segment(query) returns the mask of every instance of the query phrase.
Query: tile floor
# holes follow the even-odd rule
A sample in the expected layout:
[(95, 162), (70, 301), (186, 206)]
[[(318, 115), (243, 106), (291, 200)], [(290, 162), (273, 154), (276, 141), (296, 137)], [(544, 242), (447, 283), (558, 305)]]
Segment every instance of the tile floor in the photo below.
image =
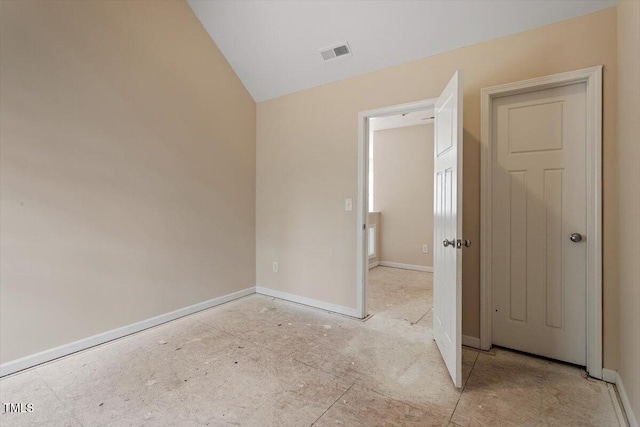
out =
[(464, 349), (464, 389), (454, 389), (431, 335), (431, 274), (379, 267), (370, 272), (370, 309), (374, 315), (364, 322), (256, 294), (2, 379), (0, 381), (0, 402), (32, 402), (35, 412), (23, 414), (2, 413), (1, 426), (310, 426), (572, 426), (620, 426), (613, 386), (589, 378), (578, 368), (499, 349), (487, 353)]

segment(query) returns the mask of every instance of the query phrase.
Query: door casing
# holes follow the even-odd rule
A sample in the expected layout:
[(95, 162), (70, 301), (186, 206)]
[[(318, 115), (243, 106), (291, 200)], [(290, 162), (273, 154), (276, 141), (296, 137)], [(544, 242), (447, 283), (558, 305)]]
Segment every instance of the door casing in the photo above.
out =
[(584, 82), (586, 86), (586, 145), (587, 223), (586, 234), (587, 258), (586, 311), (587, 371), (591, 377), (602, 379), (602, 177), (602, 65), (578, 70), (481, 89), (481, 230), (480, 333), (480, 345), (483, 350), (489, 350), (492, 344), (491, 329), (492, 308), (491, 289), (491, 258), (492, 178), (494, 142), (492, 136), (492, 101), (500, 97), (569, 85)]

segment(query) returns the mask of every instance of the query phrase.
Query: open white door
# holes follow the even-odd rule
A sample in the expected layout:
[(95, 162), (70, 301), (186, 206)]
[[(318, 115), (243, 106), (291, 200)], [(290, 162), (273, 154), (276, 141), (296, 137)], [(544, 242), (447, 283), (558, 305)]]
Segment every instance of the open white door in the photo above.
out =
[(462, 129), (463, 107), (462, 72), (458, 70), (447, 85), (435, 105), (434, 172), (434, 229), (433, 328), (434, 337), (440, 351), (456, 387), (462, 387), (461, 357), (462, 351), (461, 323), (462, 317), (462, 248), (470, 242), (462, 240), (462, 176), (463, 134)]

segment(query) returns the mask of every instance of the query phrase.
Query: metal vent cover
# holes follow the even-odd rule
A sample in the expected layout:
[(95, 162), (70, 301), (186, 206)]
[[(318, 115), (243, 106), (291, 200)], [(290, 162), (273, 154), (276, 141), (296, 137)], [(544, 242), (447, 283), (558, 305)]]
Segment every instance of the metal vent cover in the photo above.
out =
[(335, 59), (339, 57), (347, 55), (352, 55), (351, 50), (347, 42), (343, 42), (320, 50), (320, 53), (324, 61)]

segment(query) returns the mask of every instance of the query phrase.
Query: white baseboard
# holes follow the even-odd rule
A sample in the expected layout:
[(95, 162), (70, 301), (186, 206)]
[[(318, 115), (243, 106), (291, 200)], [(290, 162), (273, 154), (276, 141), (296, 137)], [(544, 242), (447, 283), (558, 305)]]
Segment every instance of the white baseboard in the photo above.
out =
[(380, 261), (379, 264), (380, 266), (396, 268), (409, 270), (429, 272), (433, 272), (433, 267), (424, 266), (408, 264), (400, 263), (385, 261)]
[(369, 264), (369, 269), (376, 267), (380, 265), (380, 262), (379, 261), (375, 261), (375, 262)]
[(280, 299), (305, 305), (316, 308), (353, 317), (360, 318), (358, 311), (354, 308), (347, 307), (309, 298), (296, 295), (260, 286), (256, 286), (256, 293), (277, 298)]
[(631, 404), (629, 397), (626, 392), (621, 376), (617, 373), (616, 380), (616, 386), (626, 414), (630, 427), (640, 427), (638, 423), (638, 419), (634, 413)]
[(603, 367), (602, 372), (602, 380), (609, 383), (615, 384), (617, 381), (617, 371), (608, 369)]
[(462, 335), (462, 344), (465, 346), (473, 348), (480, 349), (480, 339), (477, 337)]
[(47, 350), (4, 363), (0, 364), (0, 377), (4, 376), (83, 350), (157, 326), (164, 323), (246, 296), (255, 293), (255, 287), (252, 287), (196, 304), (125, 326)]

